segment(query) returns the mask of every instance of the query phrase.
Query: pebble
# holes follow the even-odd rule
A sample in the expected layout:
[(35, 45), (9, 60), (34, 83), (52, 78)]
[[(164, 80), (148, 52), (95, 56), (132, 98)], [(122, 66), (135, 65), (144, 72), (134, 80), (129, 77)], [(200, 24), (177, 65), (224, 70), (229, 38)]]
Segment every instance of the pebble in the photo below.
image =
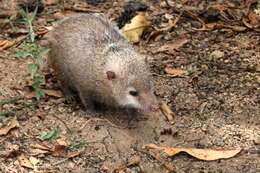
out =
[(216, 50), (212, 52), (210, 56), (212, 57), (219, 58), (225, 57), (224, 56), (224, 52), (223, 52), (219, 50)]

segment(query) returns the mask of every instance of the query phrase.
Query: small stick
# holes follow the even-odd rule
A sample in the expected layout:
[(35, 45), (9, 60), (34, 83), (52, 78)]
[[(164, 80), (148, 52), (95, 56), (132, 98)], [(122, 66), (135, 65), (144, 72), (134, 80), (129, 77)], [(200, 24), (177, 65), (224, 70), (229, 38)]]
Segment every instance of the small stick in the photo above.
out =
[(66, 121), (64, 121), (60, 118), (53, 114), (52, 116), (61, 121), (69, 132), (72, 133), (71, 129), (69, 128), (65, 122)]
[(136, 149), (136, 150), (149, 155), (153, 157), (153, 158), (157, 160), (167, 169), (171, 172), (175, 172), (175, 167), (172, 165), (166, 162), (163, 158), (156, 154), (150, 151), (138, 149)]
[(130, 166), (137, 165), (139, 164), (141, 160), (140, 161), (140, 157), (136, 156), (137, 157), (132, 158), (129, 162), (123, 165), (121, 165), (114, 169), (112, 172), (120, 172), (120, 171), (125, 169)]
[(174, 121), (174, 115), (173, 111), (168, 107), (170, 106), (166, 106), (168, 105), (163, 101), (161, 101), (160, 104), (160, 108), (162, 112), (166, 117), (168, 121), (172, 124), (176, 123)]

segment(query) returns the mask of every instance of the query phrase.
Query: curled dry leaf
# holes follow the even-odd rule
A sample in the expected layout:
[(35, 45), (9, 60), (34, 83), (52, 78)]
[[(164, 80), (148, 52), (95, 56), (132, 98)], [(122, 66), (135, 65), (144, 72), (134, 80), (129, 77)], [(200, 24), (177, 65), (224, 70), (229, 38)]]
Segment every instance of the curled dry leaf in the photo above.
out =
[(64, 157), (67, 158), (72, 158), (77, 156), (81, 153), (77, 151), (70, 151), (72, 152), (68, 152), (68, 154)]
[(34, 156), (42, 154), (48, 154), (52, 151), (51, 147), (50, 147), (43, 143), (39, 143), (41, 144), (35, 144), (31, 145), (31, 147), (35, 148), (30, 150), (30, 154)]
[(63, 95), (61, 91), (57, 90), (49, 90), (45, 89), (44, 92), (46, 95), (55, 97), (59, 98), (63, 97)]
[(21, 166), (32, 169), (34, 168), (33, 164), (31, 163), (29, 159), (27, 159), (23, 154), (19, 156), (18, 159)]
[(150, 27), (150, 22), (148, 22), (145, 15), (147, 14), (144, 12), (138, 12), (140, 13), (133, 18), (132, 19), (130, 23), (125, 25), (122, 29), (123, 32), (126, 36), (128, 40), (134, 43), (138, 43), (139, 42), (144, 31), (146, 29), (149, 27)]
[(166, 117), (171, 124), (172, 124), (176, 123), (174, 121), (174, 113), (173, 112), (169, 107), (164, 101), (161, 101), (160, 104), (160, 109), (162, 112)]
[(177, 76), (180, 75), (182, 75), (188, 72), (187, 70), (178, 69), (174, 69), (169, 67), (167, 67), (164, 69), (166, 73)]
[(185, 152), (198, 159), (202, 160), (206, 160), (208, 161), (213, 160), (224, 159), (233, 157), (241, 151), (241, 149), (234, 149), (230, 150), (226, 149), (205, 149), (187, 148), (173, 148), (161, 147), (157, 146), (154, 144), (148, 144), (144, 146), (164, 152), (169, 156), (173, 156), (181, 152)]
[(7, 133), (12, 129), (16, 127), (19, 127), (19, 123), (15, 117), (13, 120), (12, 118), (11, 122), (10, 120), (7, 125), (1, 128), (0, 129), (0, 136), (3, 135), (9, 134)]
[(49, 154), (50, 152), (50, 151), (38, 149), (37, 148), (35, 149), (30, 149), (29, 153), (30, 151), (30, 155), (35, 156), (42, 154)]
[(39, 144), (35, 144), (31, 145), (31, 147), (43, 150), (50, 151), (51, 151), (51, 147), (46, 145), (47, 144), (41, 143)]
[(3, 40), (5, 41), (1, 41), (0, 44), (0, 51), (11, 47), (16, 43), (15, 40)]

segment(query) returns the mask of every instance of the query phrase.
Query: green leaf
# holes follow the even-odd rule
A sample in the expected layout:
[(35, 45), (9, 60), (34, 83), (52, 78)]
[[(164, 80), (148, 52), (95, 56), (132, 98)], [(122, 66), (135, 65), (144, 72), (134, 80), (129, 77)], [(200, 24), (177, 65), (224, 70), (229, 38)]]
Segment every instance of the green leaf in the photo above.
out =
[[(0, 88), (0, 95), (5, 95), (6, 93), (6, 91), (4, 89)], [(0, 103), (0, 105), (1, 105), (1, 104)]]
[(45, 94), (42, 89), (38, 88), (36, 88), (35, 92), (36, 90), (36, 98), (38, 102), (43, 96), (44, 98)]
[(43, 81), (42, 77), (38, 76), (35, 76), (34, 79), (35, 82), (38, 83), (42, 83)]
[(13, 52), (13, 56), (18, 57), (24, 57), (22, 58), (29, 56), (33, 57), (31, 56), (33, 56), (31, 53), (27, 52)]
[(32, 32), (31, 30), (30, 35), (31, 42), (34, 42), (35, 40), (35, 34), (33, 30)]
[(29, 72), (31, 77), (34, 77), (38, 69), (38, 66), (34, 64), (29, 64)]
[(29, 20), (32, 22), (35, 18), (38, 10), (38, 6), (37, 5), (33, 13), (32, 14), (31, 16), (30, 14)]
[(77, 144), (76, 144), (67, 148), (70, 150), (75, 150), (87, 144), (90, 144), (92, 142), (82, 142)]
[(42, 48), (39, 53), (38, 56), (41, 57), (49, 52), (51, 50), (48, 48)]
[(43, 140), (48, 140), (57, 138), (57, 135), (62, 131), (58, 130), (54, 130), (49, 133), (45, 134), (44, 134), (39, 137), (40, 140), (45, 141)]
[(43, 58), (39, 57), (37, 58), (36, 58), (35, 62), (37, 63), (35, 64), (42, 65), (44, 64), (44, 62)]
[(26, 13), (24, 9), (21, 8), (19, 12), (24, 19), (26, 19), (28, 14), (29, 13)]

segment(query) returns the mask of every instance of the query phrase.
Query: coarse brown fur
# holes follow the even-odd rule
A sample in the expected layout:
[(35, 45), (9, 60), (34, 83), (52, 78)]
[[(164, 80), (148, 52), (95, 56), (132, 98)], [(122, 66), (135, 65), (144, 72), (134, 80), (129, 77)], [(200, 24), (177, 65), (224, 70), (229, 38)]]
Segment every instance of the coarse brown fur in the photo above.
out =
[[(154, 110), (157, 106), (157, 102), (153, 92), (153, 88), (150, 73), (146, 64), (144, 57), (136, 52), (128, 42), (122, 33), (118, 30), (116, 26), (111, 23), (105, 18), (95, 14), (88, 14), (80, 16), (68, 18), (62, 21), (49, 33), (48, 38), (51, 47), (50, 56), (50, 61), (57, 74), (62, 86), (65, 97), (69, 99), (73, 97), (73, 93), (76, 93), (80, 98), (82, 102), (86, 107), (90, 106), (93, 101), (116, 107), (121, 106), (139, 108), (145, 110)], [(130, 91), (138, 92), (136, 96), (129, 95)]]

